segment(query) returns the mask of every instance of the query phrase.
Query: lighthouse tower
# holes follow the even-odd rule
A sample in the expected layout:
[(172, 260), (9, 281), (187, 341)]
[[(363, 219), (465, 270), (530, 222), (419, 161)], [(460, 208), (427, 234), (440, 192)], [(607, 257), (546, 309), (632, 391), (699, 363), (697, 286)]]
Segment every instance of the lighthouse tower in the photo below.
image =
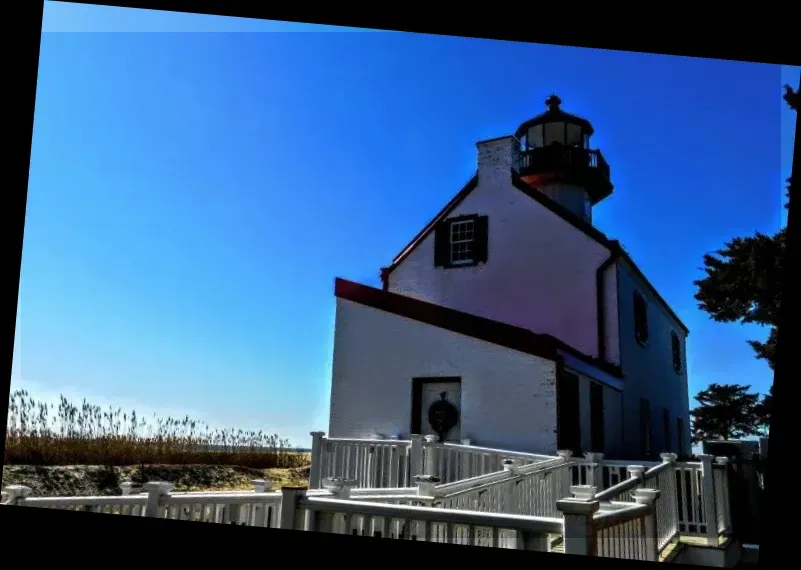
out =
[(610, 168), (599, 150), (591, 150), (590, 139), (595, 130), (586, 119), (567, 113), (560, 108), (561, 100), (554, 94), (545, 100), (547, 108), (545, 112), (521, 124), (514, 135), (521, 142), (520, 159), (518, 170), (521, 178), (587, 222), (592, 223), (592, 207), (612, 193), (613, 187), (610, 176)]

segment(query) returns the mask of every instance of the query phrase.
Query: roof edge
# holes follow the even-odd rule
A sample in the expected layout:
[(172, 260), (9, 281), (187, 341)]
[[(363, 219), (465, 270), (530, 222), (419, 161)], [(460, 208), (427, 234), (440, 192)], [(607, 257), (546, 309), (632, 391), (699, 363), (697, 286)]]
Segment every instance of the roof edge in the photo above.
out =
[(335, 281), (335, 297), (347, 300), (443, 329), (524, 353), (555, 361), (560, 350), (569, 354), (605, 372), (622, 379), (622, 373), (618, 367), (589, 356), (551, 335), (539, 333), (495, 320), (464, 312), (343, 279), (338, 277)]

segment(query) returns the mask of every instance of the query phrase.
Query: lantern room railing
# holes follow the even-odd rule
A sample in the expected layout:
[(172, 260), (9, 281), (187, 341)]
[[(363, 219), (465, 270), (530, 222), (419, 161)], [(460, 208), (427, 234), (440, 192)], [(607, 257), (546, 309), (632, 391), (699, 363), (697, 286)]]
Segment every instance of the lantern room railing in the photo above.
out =
[(610, 168), (599, 150), (591, 150), (578, 147), (555, 144), (544, 147), (522, 150), (520, 152), (519, 173), (523, 175), (551, 172), (570, 172), (578, 174), (591, 174), (600, 177), (607, 182), (611, 181)]

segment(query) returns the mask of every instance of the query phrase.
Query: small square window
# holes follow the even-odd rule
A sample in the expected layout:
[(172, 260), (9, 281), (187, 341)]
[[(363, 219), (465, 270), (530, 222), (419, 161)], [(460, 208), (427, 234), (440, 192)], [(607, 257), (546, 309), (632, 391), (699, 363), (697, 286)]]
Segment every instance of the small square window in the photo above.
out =
[(674, 369), (677, 374), (681, 373), (682, 367), (681, 342), (678, 335), (675, 331), (671, 331), (671, 344), (673, 364)]
[(478, 264), (487, 263), (488, 255), (488, 216), (472, 214), (446, 219), (437, 225), (434, 238), (434, 267), (450, 268), (459, 267), (470, 267)]

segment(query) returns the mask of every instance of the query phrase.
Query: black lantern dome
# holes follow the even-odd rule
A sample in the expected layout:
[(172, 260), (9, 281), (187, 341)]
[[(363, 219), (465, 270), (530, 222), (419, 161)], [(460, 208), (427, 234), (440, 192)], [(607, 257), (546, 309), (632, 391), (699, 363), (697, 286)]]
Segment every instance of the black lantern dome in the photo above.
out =
[(579, 146), (583, 148), (589, 148), (589, 137), (595, 132), (589, 121), (560, 109), (561, 99), (553, 93), (545, 102), (548, 110), (521, 124), (515, 135), (523, 144), (524, 148), (537, 148), (554, 144), (559, 144), (571, 146)]
[(566, 112), (561, 109), (561, 99), (553, 93), (545, 102), (548, 110), (521, 124), (514, 136), (521, 142), (519, 173), (522, 178), (535, 186), (541, 186), (550, 182), (560, 182), (583, 188), (590, 207), (611, 194), (613, 187), (611, 182), (609, 166), (599, 151), (590, 149), (590, 137), (595, 131), (588, 120)]

